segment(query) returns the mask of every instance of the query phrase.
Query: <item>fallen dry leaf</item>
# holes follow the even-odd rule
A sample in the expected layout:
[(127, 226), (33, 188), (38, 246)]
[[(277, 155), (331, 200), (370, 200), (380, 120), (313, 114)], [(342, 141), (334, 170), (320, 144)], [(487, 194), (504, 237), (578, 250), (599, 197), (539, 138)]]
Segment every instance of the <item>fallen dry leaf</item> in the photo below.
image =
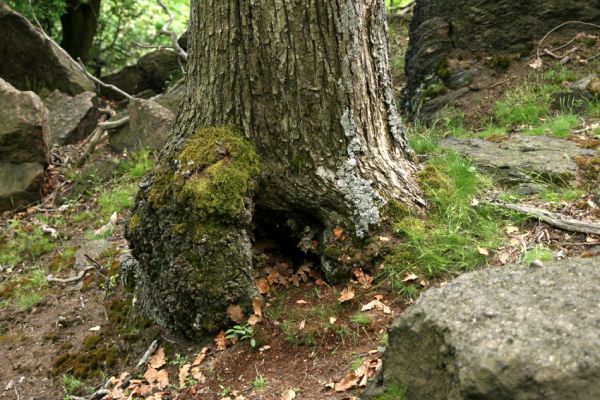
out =
[(264, 295), (268, 293), (270, 286), (268, 281), (266, 280), (268, 279), (261, 278), (256, 281), (256, 286), (261, 294)]
[(209, 347), (203, 347), (191, 365), (193, 366), (197, 366), (199, 365), (204, 361), (207, 356), (210, 349)]
[(166, 364), (164, 348), (160, 347), (156, 353), (149, 359), (149, 366), (154, 369), (158, 369), (165, 365)]
[(330, 317), (329, 320), (330, 324), (333, 324), (331, 325), (335, 324), (335, 323), (337, 319), (334, 317)]
[(308, 302), (304, 300), (300, 299), (301, 300), (297, 300), (296, 303), (296, 304), (303, 305), (308, 304)]
[(299, 329), (302, 330), (304, 329), (306, 322), (305, 320), (302, 320), (299, 325)]
[(262, 318), (254, 314), (249, 317), (247, 322), (248, 322), (249, 325), (254, 326), (263, 320), (262, 319)]
[(353, 288), (349, 286), (345, 288), (344, 288), (340, 294), (339, 299), (338, 299), (340, 303), (346, 302), (353, 299), (355, 296), (355, 292)]
[(228, 306), (227, 311), (228, 316), (235, 322), (237, 323), (241, 323), (244, 319), (244, 314), (240, 306), (238, 305), (232, 304)]
[(179, 383), (180, 387), (184, 386), (187, 378), (189, 374), (191, 368), (191, 364), (185, 364), (181, 368), (180, 367), (178, 379), (179, 377)]
[(259, 348), (259, 352), (263, 352), (272, 348), (271, 347), (270, 345), (265, 345)]
[(169, 385), (168, 371), (165, 369), (163, 369), (159, 371), (158, 370), (156, 383), (155, 387), (161, 390), (165, 388)]
[(338, 241), (343, 241), (345, 238), (343, 232), (344, 234), (344, 232), (343, 228), (339, 227), (335, 227), (337, 228), (333, 228), (333, 235), (335, 240)]
[(280, 399), (281, 400), (294, 400), (296, 397), (296, 393), (294, 389), (287, 389), (282, 395)]
[(419, 279), (419, 276), (413, 273), (408, 274), (408, 272), (402, 280), (402, 282), (406, 282), (404, 283), (415, 281)]
[(478, 246), (477, 248), (480, 255), (489, 256), (489, 252), (488, 249), (484, 248)]
[(354, 387), (359, 383), (360, 377), (355, 374), (355, 372), (350, 372), (350, 373), (346, 375), (343, 379), (336, 383), (335, 384), (333, 388), (335, 392), (343, 392), (348, 390)]
[(227, 346), (227, 339), (224, 331), (222, 330), (215, 338), (214, 340), (218, 351), (222, 351), (226, 350)]
[(363, 289), (368, 289), (370, 288), (373, 281), (373, 277), (363, 272), (362, 268), (358, 268), (354, 270), (354, 274), (357, 279), (357, 280), (361, 285)]
[(529, 63), (529, 67), (530, 67), (533, 69), (539, 69), (543, 66), (543, 62), (541, 58), (537, 57), (533, 62)]
[(262, 318), (262, 299), (257, 297), (256, 296), (253, 300), (252, 305), (253, 311), (256, 316), (260, 318), (261, 316)]
[(519, 228), (515, 226), (509, 225), (505, 228), (506, 233), (510, 235), (511, 234), (517, 233), (519, 232)]

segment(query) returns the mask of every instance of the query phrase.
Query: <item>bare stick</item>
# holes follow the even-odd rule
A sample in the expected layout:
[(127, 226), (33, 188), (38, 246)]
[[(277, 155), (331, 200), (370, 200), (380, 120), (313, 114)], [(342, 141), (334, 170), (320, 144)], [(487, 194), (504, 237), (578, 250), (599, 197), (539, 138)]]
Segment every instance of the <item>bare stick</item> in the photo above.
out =
[(92, 135), (88, 146), (85, 152), (79, 158), (76, 163), (77, 166), (81, 166), (93, 152), (96, 146), (103, 136), (105, 131), (109, 129), (114, 129), (124, 125), (129, 122), (130, 118), (131, 117), (127, 116), (115, 121), (100, 122), (97, 126)]
[(160, 34), (164, 35), (170, 38), (174, 49), (178, 56), (187, 62), (188, 55), (181, 47), (178, 42), (177, 34), (170, 29), (175, 17), (168, 8), (163, 2), (162, 0), (157, 0), (157, 2), (164, 11), (168, 15), (169, 19), (161, 29)]
[(154, 340), (148, 348), (147, 350), (142, 357), (138, 362), (135, 368), (136, 369), (137, 369), (143, 366), (147, 363), (149, 359), (156, 350), (158, 346), (158, 340)]
[(95, 270), (95, 266), (88, 266), (76, 276), (71, 278), (62, 279), (60, 278), (56, 278), (52, 275), (48, 275), (47, 277), (47, 281), (50, 282), (54, 283), (65, 284), (77, 282), (84, 278), (86, 274), (90, 271)]
[(588, 234), (600, 235), (600, 224), (596, 223), (587, 222), (571, 219), (559, 214), (550, 212), (542, 209), (533, 207), (513, 204), (493, 203), (486, 203), (491, 205), (508, 209), (525, 214), (531, 217), (555, 227), (567, 231)]
[(579, 24), (592, 27), (599, 29), (600, 29), (600, 25), (595, 24), (587, 22), (572, 20), (574, 21), (568, 21), (560, 24), (545, 34), (540, 41), (536, 50), (536, 59), (540, 59), (540, 49), (542, 45), (542, 44), (547, 38), (549, 36), (554, 32), (559, 29), (567, 25), (574, 24)]
[(79, 64), (81, 70), (93, 81), (103, 87), (108, 88), (120, 94), (130, 100), (134, 97), (114, 85), (106, 83), (97, 78), (90, 73), (88, 71), (80, 57), (79, 59), (78, 57), (78, 66)]

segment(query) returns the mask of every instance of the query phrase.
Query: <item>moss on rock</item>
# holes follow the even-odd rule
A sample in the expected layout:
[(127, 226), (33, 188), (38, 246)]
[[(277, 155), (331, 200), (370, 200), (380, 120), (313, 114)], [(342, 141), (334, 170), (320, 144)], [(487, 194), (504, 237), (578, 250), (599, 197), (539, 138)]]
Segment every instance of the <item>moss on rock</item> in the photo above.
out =
[(261, 163), (253, 146), (237, 129), (230, 127), (212, 127), (200, 129), (177, 146), (168, 147), (156, 168), (153, 176), (141, 190), (136, 201), (135, 214), (140, 218), (135, 230), (130, 223), (126, 233), (134, 256), (139, 261), (138, 284), (142, 306), (155, 322), (191, 337), (218, 329), (228, 324), (226, 309), (231, 304), (250, 305), (253, 291), (251, 243), (248, 234), (253, 212), (253, 197)]

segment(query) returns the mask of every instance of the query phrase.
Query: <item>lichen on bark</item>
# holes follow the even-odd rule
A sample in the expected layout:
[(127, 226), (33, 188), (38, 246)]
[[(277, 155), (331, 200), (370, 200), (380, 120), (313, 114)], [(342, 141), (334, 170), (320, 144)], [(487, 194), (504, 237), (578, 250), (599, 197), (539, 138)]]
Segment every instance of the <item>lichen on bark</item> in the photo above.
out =
[(251, 244), (248, 233), (253, 213), (253, 199), (261, 163), (253, 145), (243, 137), (237, 129), (230, 127), (201, 128), (181, 144), (180, 148), (165, 152), (152, 175), (141, 187), (126, 234), (134, 256), (140, 262), (137, 271), (137, 288), (143, 308), (155, 321), (189, 337), (223, 327), (228, 321), (226, 310), (231, 303), (244, 305), (250, 301), (254, 292), (252, 270)]

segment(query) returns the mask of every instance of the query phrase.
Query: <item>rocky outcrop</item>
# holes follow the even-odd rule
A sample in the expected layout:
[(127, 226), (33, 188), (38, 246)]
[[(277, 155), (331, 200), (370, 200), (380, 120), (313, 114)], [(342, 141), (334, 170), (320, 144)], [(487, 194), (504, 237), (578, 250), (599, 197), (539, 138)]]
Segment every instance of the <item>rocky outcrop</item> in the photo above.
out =
[(5, 81), (0, 78), (0, 143), (0, 211), (13, 209), (22, 206), (40, 199), (43, 174), (48, 161), (47, 134), (47, 119), (46, 110), (42, 102), (37, 95), (32, 92), (21, 92)]
[(20, 90), (32, 90), (38, 93), (45, 91), (49, 92), (56, 89), (68, 94), (74, 95), (87, 91), (95, 90), (94, 84), (65, 53), (52, 44), (25, 18), (12, 10), (2, 2), (0, 2), (0, 61), (0, 78), (4, 79)]
[(455, 151), (461, 155), (471, 159), (478, 168), (496, 178), (500, 183), (513, 185), (520, 183), (543, 179), (558, 184), (562, 184), (572, 181), (576, 176), (579, 170), (574, 160), (578, 156), (591, 157), (598, 155), (595, 150), (580, 148), (575, 142), (548, 136), (529, 136), (513, 135), (499, 142), (495, 142), (474, 138), (447, 138), (442, 143), (443, 147)]
[[(173, 51), (161, 49), (149, 53), (140, 58), (136, 65), (126, 67), (120, 71), (102, 78), (107, 83), (112, 84), (130, 94), (134, 95), (151, 89), (155, 93), (160, 93), (165, 90), (167, 82), (181, 74), (181, 66), (177, 54)], [(123, 97), (108, 89), (101, 89), (101, 94), (113, 99), (122, 99)]]
[[(475, 0), (457, 1), (445, 0), (417, 0), (410, 28), (410, 40), (406, 55), (406, 64), (407, 85), (402, 97), (402, 106), (409, 116), (424, 122), (430, 121), (437, 110), (455, 98), (459, 93), (453, 93), (461, 88), (467, 88), (473, 76), (464, 79), (465, 71), (473, 70), (475, 66), (482, 67), (477, 60), (481, 54), (491, 55), (489, 62), (494, 68), (506, 66), (511, 60), (501, 54), (515, 52), (530, 51), (531, 41), (540, 38), (550, 30), (563, 22), (576, 20), (600, 23), (600, 3), (586, 0), (574, 0), (567, 2), (560, 0), (534, 0), (526, 2), (516, 2), (512, 0), (501, 0), (490, 2)], [(433, 100), (452, 93), (451, 97)], [(460, 61), (448, 63), (453, 58)], [(454, 79), (455, 85), (449, 84)], [(578, 29), (586, 29), (578, 25)], [(462, 75), (463, 79), (457, 80)]]
[(89, 92), (85, 92), (73, 97), (56, 90), (49, 95), (43, 102), (48, 110), (49, 120), (49, 136), (48, 143), (49, 147), (56, 145), (72, 144), (84, 139), (92, 133), (96, 126), (99, 118), (101, 114), (99, 110), (100, 100), (96, 97), (95, 93)]
[(392, 325), (389, 331), (389, 345), (384, 355), (383, 370), (378, 382), (373, 382), (363, 399), (376, 399), (377, 393), (394, 390), (406, 390), (405, 400), (459, 400), (468, 399), (491, 400), (527, 400), (534, 399), (557, 400), (600, 399), (600, 291), (600, 259), (569, 260), (549, 264), (543, 267), (514, 265), (468, 273), (440, 288), (430, 289)]
[(133, 99), (129, 104), (127, 109), (130, 119), (130, 123), (110, 134), (110, 145), (113, 150), (119, 152), (126, 150), (138, 150), (143, 148), (153, 150), (160, 150), (166, 142), (169, 130), (175, 118), (175, 114), (173, 112), (154, 101), (138, 99)]
[(185, 92), (185, 86), (183, 78), (166, 91), (165, 92), (151, 98), (150, 100), (154, 101), (164, 107), (168, 109), (175, 114), (177, 114)]

